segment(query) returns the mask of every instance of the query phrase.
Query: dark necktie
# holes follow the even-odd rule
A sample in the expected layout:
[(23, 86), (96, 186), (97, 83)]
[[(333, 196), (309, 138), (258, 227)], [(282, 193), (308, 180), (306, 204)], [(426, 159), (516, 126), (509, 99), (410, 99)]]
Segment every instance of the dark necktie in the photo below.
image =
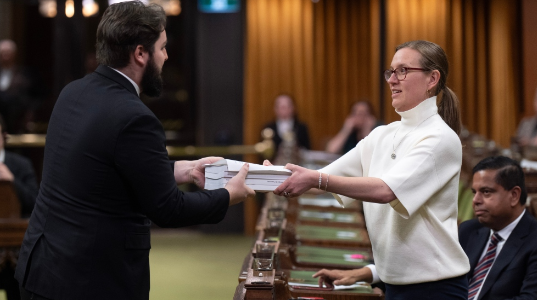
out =
[(491, 237), (486, 254), (484, 256), (479, 262), (474, 270), (474, 274), (469, 283), (469, 289), (468, 300), (474, 300), (475, 297), (480, 288), (481, 287), (485, 277), (490, 269), (495, 259), (496, 255), (497, 244), (503, 239), (498, 233), (494, 233)]

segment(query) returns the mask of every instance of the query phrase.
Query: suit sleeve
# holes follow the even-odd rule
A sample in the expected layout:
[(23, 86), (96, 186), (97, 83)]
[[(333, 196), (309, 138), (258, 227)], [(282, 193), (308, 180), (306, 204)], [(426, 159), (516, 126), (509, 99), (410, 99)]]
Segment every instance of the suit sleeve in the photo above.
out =
[(165, 146), (165, 136), (160, 122), (153, 115), (140, 115), (130, 120), (123, 129), (118, 138), (114, 153), (116, 167), (136, 202), (143, 212), (154, 222), (161, 227), (177, 227), (208, 223), (217, 223), (222, 220), (226, 213), (229, 205), (229, 192), (224, 189), (186, 193), (178, 190)]

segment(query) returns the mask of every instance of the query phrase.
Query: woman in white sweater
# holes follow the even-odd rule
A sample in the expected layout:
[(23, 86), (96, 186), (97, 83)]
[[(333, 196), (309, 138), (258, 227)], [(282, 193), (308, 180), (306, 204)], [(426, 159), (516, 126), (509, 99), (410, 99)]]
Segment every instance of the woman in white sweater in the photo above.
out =
[(467, 281), (465, 275), (469, 270), (469, 261), (458, 242), (457, 225), (457, 204), (458, 186), (462, 157), (462, 147), (458, 135), (461, 125), (458, 98), (446, 85), (448, 70), (447, 56), (441, 47), (428, 41), (411, 41), (398, 46), (389, 69), (384, 74), (392, 92), (392, 105), (401, 117), (400, 121), (377, 127), (352, 150), (328, 166), (318, 171), (306, 169), (292, 164), (285, 166), (293, 172), (292, 176), (273, 192), (288, 197), (296, 197), (311, 189), (319, 189), (334, 193), (343, 205), (355, 199), (364, 201), (364, 213), (379, 277), (386, 285), (386, 299), (467, 299)]

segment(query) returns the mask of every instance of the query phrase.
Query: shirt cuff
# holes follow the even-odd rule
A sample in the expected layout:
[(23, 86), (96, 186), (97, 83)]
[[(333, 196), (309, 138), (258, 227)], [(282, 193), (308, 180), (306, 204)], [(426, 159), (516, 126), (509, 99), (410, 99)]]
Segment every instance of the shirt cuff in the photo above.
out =
[(380, 281), (380, 279), (376, 270), (376, 266), (373, 264), (371, 264), (364, 267), (371, 269), (372, 277), (373, 279), (371, 283), (373, 284), (381, 282)]

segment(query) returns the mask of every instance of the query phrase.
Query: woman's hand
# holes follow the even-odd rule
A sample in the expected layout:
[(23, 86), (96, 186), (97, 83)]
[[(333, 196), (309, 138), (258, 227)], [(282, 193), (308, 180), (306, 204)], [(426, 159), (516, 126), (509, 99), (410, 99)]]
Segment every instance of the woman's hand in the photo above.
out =
[(331, 270), (323, 269), (312, 275), (313, 278), (319, 278), (319, 286), (323, 286), (323, 282), (328, 287), (334, 287), (334, 285), (350, 285), (354, 284), (359, 281), (364, 281), (370, 283), (373, 281), (373, 277), (371, 269), (367, 267), (362, 267), (364, 268), (349, 270)]
[(237, 204), (245, 200), (250, 196), (254, 196), (256, 192), (245, 184), (245, 178), (248, 172), (249, 168), (249, 164), (245, 163), (241, 168), (238, 174), (229, 180), (225, 187), (228, 191), (230, 195), (230, 201), (229, 206)]
[(324, 283), (328, 287), (332, 288), (336, 285), (350, 285), (354, 284), (358, 281), (367, 281), (363, 273), (367, 270), (361, 270), (366, 268), (361, 269), (347, 270), (331, 270), (323, 269), (312, 275), (313, 278), (318, 278), (319, 286), (322, 287)]
[(274, 194), (287, 197), (297, 197), (301, 195), (312, 188), (317, 187), (318, 181), (319, 176), (317, 171), (305, 168), (292, 164), (288, 164), (284, 167), (292, 171), (292, 175), (279, 186), (274, 190)]

